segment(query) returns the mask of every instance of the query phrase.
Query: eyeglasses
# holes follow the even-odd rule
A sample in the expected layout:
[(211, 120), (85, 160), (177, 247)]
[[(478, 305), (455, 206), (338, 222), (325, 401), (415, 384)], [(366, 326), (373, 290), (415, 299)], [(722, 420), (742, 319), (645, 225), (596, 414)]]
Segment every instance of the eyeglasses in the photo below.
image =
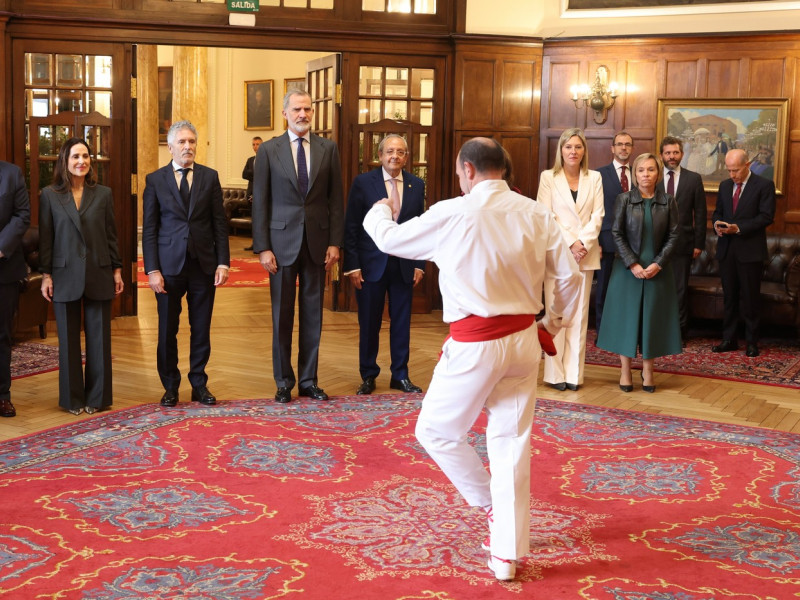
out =
[(613, 146), (618, 147), (624, 147), (631, 148), (633, 147), (633, 143), (614, 143)]
[(403, 150), (387, 149), (382, 151), (382, 154), (389, 156), (391, 156), (395, 155), (400, 158), (402, 158), (406, 156), (407, 155), (407, 151)]

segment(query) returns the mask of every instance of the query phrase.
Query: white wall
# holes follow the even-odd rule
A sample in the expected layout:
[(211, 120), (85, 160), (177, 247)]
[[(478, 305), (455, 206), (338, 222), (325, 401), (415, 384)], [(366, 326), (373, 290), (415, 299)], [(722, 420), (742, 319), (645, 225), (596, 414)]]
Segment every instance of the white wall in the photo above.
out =
[[(564, 13), (565, 0), (504, 0), (500, 11), (496, 0), (467, 0), (466, 32), (472, 34), (518, 35), (545, 38), (594, 36), (631, 36), (651, 34), (711, 33), (746, 31), (772, 31), (800, 29), (800, 1), (791, 1), (711, 4), (680, 7), (664, 7), (602, 11), (587, 18), (574, 18), (575, 11)], [(656, 4), (641, 0), (640, 5)], [(766, 7), (771, 10), (753, 10)]]
[[(284, 80), (304, 77), (306, 72), (306, 62), (328, 54), (317, 52), (301, 52), (209, 47), (208, 52), (208, 123), (209, 139), (197, 141), (208, 146), (206, 165), (219, 171), (222, 187), (246, 187), (246, 181), (240, 177), (247, 157), (252, 155), (251, 141), (254, 136), (260, 136), (265, 141), (284, 132), (281, 104), (284, 93)], [(244, 130), (244, 81), (273, 80), (273, 130)], [(172, 66), (172, 46), (158, 46), (158, 66)], [(167, 164), (171, 158), (166, 145), (160, 145), (159, 150), (159, 165)]]

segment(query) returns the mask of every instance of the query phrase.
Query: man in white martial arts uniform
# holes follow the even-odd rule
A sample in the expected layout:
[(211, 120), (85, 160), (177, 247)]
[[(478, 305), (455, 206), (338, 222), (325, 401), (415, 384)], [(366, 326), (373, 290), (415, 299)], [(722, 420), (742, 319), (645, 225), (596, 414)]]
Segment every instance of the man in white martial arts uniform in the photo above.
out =
[[(446, 341), (418, 419), (416, 437), (470, 505), (484, 507), (489, 521), (490, 537), (483, 546), (490, 550), (489, 566), (499, 580), (509, 580), (515, 577), (516, 560), (529, 552), (530, 524), (530, 438), (541, 349), (534, 317), (542, 308), (543, 280), (554, 280), (553, 301), (539, 327), (554, 335), (573, 318), (581, 291), (581, 277), (552, 214), (530, 199), (511, 191), (503, 179), (504, 161), (502, 146), (489, 138), (475, 138), (464, 143), (458, 155), (456, 169), (464, 196), (435, 203), (425, 214), (399, 225), (393, 220), (389, 199), (379, 200), (367, 214), (363, 226), (381, 251), (403, 258), (434, 261), (440, 269), (439, 282), (443, 300), (443, 319), (450, 324), (451, 337)], [(490, 475), (474, 449), (466, 441), (468, 432), (485, 407), (488, 417), (486, 436)]]

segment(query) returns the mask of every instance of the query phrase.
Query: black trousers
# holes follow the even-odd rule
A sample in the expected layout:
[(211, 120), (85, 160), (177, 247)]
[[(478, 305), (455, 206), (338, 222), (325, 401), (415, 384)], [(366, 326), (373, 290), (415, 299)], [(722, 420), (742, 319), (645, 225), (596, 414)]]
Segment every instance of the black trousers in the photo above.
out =
[(181, 374), (178, 367), (178, 348), (177, 337), (182, 309), (182, 299), (186, 295), (190, 329), (190, 367), (188, 378), (192, 387), (206, 386), (208, 378), (205, 368), (210, 357), (210, 329), (215, 295), (214, 274), (204, 273), (197, 260), (187, 255), (182, 271), (178, 275), (170, 276), (164, 275), (166, 294), (156, 294), (157, 310), (159, 318), (157, 356), (157, 368), (163, 387), (168, 390), (178, 390), (181, 382)]
[(0, 400), (10, 400), (11, 372), (10, 368), (11, 360), (12, 334), (13, 318), (17, 307), (19, 295), (19, 282), (0, 284)]
[[(53, 308), (56, 319), (59, 344), (59, 406), (68, 410), (88, 406), (100, 409), (109, 407), (112, 403), (111, 331), (111, 300), (93, 300), (85, 297), (78, 300), (67, 302), (53, 302)], [(86, 358), (85, 373), (82, 365), (80, 332), (82, 316), (85, 335)]]
[(731, 257), (727, 257), (719, 261), (720, 272), (723, 289), (723, 304), (724, 308), (723, 329), (723, 340), (737, 341), (737, 331), (740, 315), (744, 321), (745, 333), (745, 339), (748, 344), (757, 344), (759, 337), (760, 313), (760, 285), (764, 267), (762, 262), (740, 262)]

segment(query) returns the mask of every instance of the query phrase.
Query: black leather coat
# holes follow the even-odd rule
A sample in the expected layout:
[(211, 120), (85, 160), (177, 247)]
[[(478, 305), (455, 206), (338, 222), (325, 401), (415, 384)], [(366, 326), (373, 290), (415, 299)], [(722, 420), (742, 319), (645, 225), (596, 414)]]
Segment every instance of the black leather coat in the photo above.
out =
[[(644, 215), (644, 204), (639, 188), (634, 188), (630, 191), (621, 194), (616, 198), (612, 235), (617, 249), (617, 253), (627, 268), (639, 262)], [(675, 249), (679, 234), (679, 221), (677, 204), (674, 198), (656, 189), (651, 208), (655, 257), (653, 261), (663, 268), (670, 258)], [(645, 268), (649, 265), (640, 265)]]

